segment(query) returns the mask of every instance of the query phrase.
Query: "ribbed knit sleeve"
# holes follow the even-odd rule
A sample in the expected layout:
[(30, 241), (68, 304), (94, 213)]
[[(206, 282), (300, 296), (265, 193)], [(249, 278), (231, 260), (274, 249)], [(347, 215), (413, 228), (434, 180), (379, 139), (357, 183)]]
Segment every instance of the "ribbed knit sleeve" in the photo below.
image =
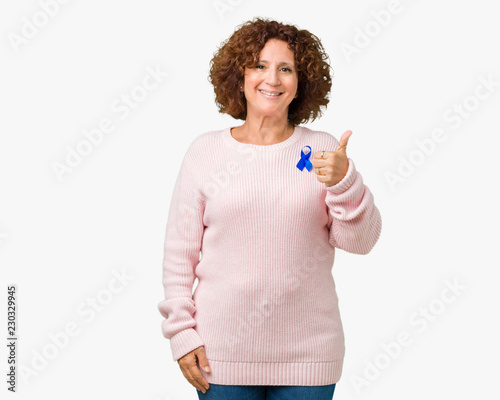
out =
[(196, 322), (193, 317), (196, 310), (196, 306), (192, 297), (192, 291), (195, 278), (195, 268), (199, 261), (201, 245), (204, 229), (203, 219), (204, 203), (199, 191), (196, 189), (194, 175), (197, 172), (193, 169), (191, 145), (186, 154), (181, 165), (174, 188), (170, 205), (164, 244), (163, 271), (163, 282), (165, 299), (157, 305), (161, 315), (165, 318), (162, 322), (162, 330), (164, 337), (170, 340), (172, 354), (174, 361), (200, 346), (205, 344), (194, 328)]
[(369, 253), (376, 243), (381, 233), (381, 216), (379, 211), (374, 202), (374, 198), (368, 187), (364, 185), (362, 177), (360, 173), (356, 171), (355, 165), (352, 159), (348, 158), (349, 164), (348, 171), (342, 180), (336, 184), (331, 186), (326, 186), (326, 196), (325, 200), (329, 210), (329, 243), (333, 246), (355, 254), (365, 254)]

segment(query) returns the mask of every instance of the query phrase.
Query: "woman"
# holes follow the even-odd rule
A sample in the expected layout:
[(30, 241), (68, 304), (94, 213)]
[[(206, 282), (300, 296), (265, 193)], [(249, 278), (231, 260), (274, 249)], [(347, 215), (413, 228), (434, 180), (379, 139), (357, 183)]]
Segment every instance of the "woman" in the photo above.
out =
[[(381, 218), (373, 197), (346, 151), (351, 130), (344, 133), (339, 142), (329, 133), (310, 129), (299, 125), (317, 117), (328, 102), (327, 95), (331, 88), (330, 68), (319, 39), (308, 31), (267, 19), (256, 18), (241, 25), (219, 49), (211, 61), (210, 76), (219, 110), (245, 122), (241, 125), (204, 133), (195, 138), (187, 150), (174, 188), (166, 230), (163, 275), (165, 299), (157, 305), (163, 317), (162, 334), (170, 340), (173, 358), (179, 365), (184, 376), (196, 389), (200, 399), (331, 399), (342, 371), (345, 347), (336, 291), (331, 271), (336, 247), (355, 254), (367, 254), (378, 240), (381, 229)], [(197, 277), (198, 285), (193, 293), (193, 283)]]

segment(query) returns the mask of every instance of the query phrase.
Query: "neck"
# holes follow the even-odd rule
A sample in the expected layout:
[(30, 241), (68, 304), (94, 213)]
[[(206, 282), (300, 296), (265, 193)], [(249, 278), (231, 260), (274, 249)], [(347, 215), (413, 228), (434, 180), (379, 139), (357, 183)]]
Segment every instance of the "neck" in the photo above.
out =
[(251, 118), (247, 117), (243, 125), (237, 128), (237, 133), (239, 137), (250, 143), (265, 145), (273, 144), (284, 141), (293, 134), (294, 128), (292, 124), (286, 118), (273, 118), (269, 117), (255, 118)]

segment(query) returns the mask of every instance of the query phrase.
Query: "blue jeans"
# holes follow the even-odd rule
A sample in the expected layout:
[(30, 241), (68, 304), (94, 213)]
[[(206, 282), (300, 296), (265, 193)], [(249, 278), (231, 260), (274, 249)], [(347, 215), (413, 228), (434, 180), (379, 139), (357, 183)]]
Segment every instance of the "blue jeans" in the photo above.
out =
[(336, 384), (325, 385), (321, 386), (261, 386), (245, 385), (222, 385), (210, 383), (210, 387), (205, 394), (197, 389), (197, 393), (200, 400), (206, 399), (209, 400), (308, 400), (312, 399), (317, 400), (332, 400)]

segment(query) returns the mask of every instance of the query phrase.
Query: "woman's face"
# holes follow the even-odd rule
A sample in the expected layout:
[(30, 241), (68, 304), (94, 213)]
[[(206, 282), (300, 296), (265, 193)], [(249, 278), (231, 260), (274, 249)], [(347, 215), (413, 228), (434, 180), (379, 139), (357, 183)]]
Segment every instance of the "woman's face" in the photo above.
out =
[(289, 105), (296, 95), (298, 86), (298, 75), (295, 68), (294, 55), (293, 51), (288, 48), (288, 44), (282, 40), (274, 39), (269, 39), (261, 51), (258, 64), (253, 68), (245, 68), (244, 85), (244, 91), (247, 102), (247, 115), (260, 116), (287, 117)]

